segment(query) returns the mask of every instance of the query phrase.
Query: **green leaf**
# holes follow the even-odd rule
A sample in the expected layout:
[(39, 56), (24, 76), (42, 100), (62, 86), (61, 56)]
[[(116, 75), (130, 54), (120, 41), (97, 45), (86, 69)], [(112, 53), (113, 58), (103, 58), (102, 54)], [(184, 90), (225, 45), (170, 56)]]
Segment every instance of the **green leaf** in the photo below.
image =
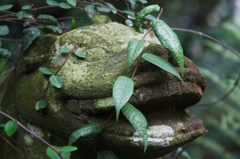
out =
[(88, 17), (90, 18), (94, 17), (92, 16), (95, 15), (95, 11), (96, 12), (94, 8), (94, 5), (90, 4), (88, 6), (87, 4), (84, 8), (87, 13)]
[(23, 19), (26, 14), (26, 12), (24, 11), (20, 11), (15, 15), (17, 16), (19, 20)]
[(138, 6), (138, 2), (135, 0), (127, 0), (130, 2), (131, 6), (132, 9), (136, 9)]
[(74, 54), (78, 57), (85, 59), (86, 57), (86, 56), (83, 52), (79, 51), (74, 51)]
[(111, 9), (106, 7), (96, 7), (97, 9), (97, 11), (105, 13), (107, 13), (111, 12)]
[(151, 14), (147, 14), (149, 15), (145, 16), (145, 19), (151, 20), (152, 21), (158, 19), (156, 17)]
[(123, 10), (123, 12), (131, 16), (135, 17), (135, 13), (133, 11), (127, 10)]
[(2, 40), (0, 38), (0, 47), (2, 47)]
[(46, 3), (51, 6), (58, 6), (59, 5), (57, 1), (51, 0), (47, 0)]
[(54, 74), (54, 73), (51, 69), (44, 67), (39, 67), (39, 71), (43, 73), (43, 74), (50, 75)]
[(138, 8), (138, 3), (133, 3), (132, 5), (131, 3), (131, 8), (134, 9)]
[(12, 8), (13, 5), (11, 4), (7, 4), (9, 5), (1, 5), (0, 7), (0, 11), (9, 10), (11, 8)]
[[(33, 14), (28, 14), (27, 12), (24, 16), (24, 18), (26, 18), (25, 22), (24, 23), (25, 26), (29, 26), (30, 21), (31, 23), (33, 18), (34, 18)], [(28, 25), (25, 24), (27, 24), (28, 22)], [(29, 20), (30, 19), (32, 20)]]
[(43, 34), (53, 33), (57, 33), (61, 34), (62, 32), (62, 30), (60, 26), (48, 25), (44, 25), (46, 26), (40, 26), (40, 28)]
[(22, 5), (22, 10), (28, 10), (32, 8), (32, 5), (24, 5), (23, 7)]
[(146, 7), (145, 7), (138, 13), (135, 21), (134, 26), (137, 32), (142, 33), (144, 32), (142, 28), (141, 27), (141, 23), (142, 21), (145, 17), (146, 16), (151, 13), (154, 12), (159, 12), (160, 8), (160, 6), (159, 6), (155, 4), (156, 5), (150, 5)]
[[(52, 148), (48, 147), (46, 150), (46, 152), (47, 156), (51, 158), (52, 159), (61, 159), (59, 156)], [(71, 154), (70, 152), (61, 152), (60, 149), (61, 151), (61, 147), (56, 146), (52, 146), (59, 151), (61, 155), (63, 159), (69, 159)]]
[(3, 36), (9, 34), (9, 29), (7, 25), (0, 25), (0, 36)]
[(69, 152), (76, 151), (78, 148), (74, 146), (64, 146), (59, 150), (62, 152)]
[(34, 27), (29, 27), (31, 28), (24, 29), (23, 32), (23, 36), (21, 46), (21, 51), (24, 52), (25, 52), (32, 42), (39, 36), (40, 36), (40, 32), (38, 28)]
[(68, 3), (73, 6), (76, 6), (77, 2), (76, 4), (76, 0), (67, 0)]
[(11, 52), (5, 49), (1, 48), (0, 49), (0, 58), (8, 58), (12, 57), (12, 56)]
[(111, 9), (112, 13), (115, 14), (117, 13), (117, 11), (115, 7), (110, 3), (106, 3)]
[(179, 74), (173, 66), (167, 61), (163, 58), (159, 56), (153, 55), (155, 54), (148, 53), (144, 53), (142, 57), (142, 58), (151, 63), (157, 66), (170, 73), (176, 76), (182, 81), (182, 79)]
[(70, 9), (71, 7), (68, 3), (64, 2), (61, 2), (58, 4), (60, 8), (66, 9)]
[(128, 67), (130, 68), (131, 65), (134, 60), (137, 59), (137, 58), (140, 54), (144, 48), (144, 42), (141, 40), (135, 39), (137, 38), (132, 38), (129, 42), (127, 48), (127, 53)]
[(71, 49), (69, 48), (62, 48), (58, 51), (61, 53), (70, 53), (71, 51)]
[(133, 25), (133, 21), (129, 19), (126, 19), (125, 22), (126, 25), (132, 27)]
[(77, 24), (75, 20), (76, 19), (72, 19), (70, 29), (71, 27), (71, 31), (72, 30), (77, 28)]
[(124, 115), (129, 121), (133, 126), (139, 135), (143, 140), (144, 146), (144, 152), (146, 151), (148, 143), (147, 125), (147, 121), (143, 114), (137, 109), (132, 105), (130, 103), (126, 103), (122, 109), (122, 111)]
[(147, 2), (147, 0), (140, 0), (138, 1), (144, 4), (148, 3)]
[(76, 130), (70, 135), (68, 145), (71, 145), (80, 138), (82, 137), (86, 137), (91, 135), (96, 134), (100, 132), (101, 132), (101, 127), (97, 124), (88, 124), (77, 130)]
[(17, 121), (8, 121), (5, 126), (4, 128), (4, 132), (9, 136), (12, 136), (16, 131), (18, 127), (18, 125)]
[[(52, 159), (60, 159), (60, 158), (56, 152), (50, 147), (49, 146), (46, 150), (46, 152), (47, 156), (51, 158)], [(60, 147), (54, 146), (53, 146), (56, 150), (60, 151)]]
[(42, 99), (43, 100), (40, 100), (36, 103), (35, 108), (37, 110), (41, 110), (47, 107), (48, 104), (46, 100)]
[(116, 121), (118, 121), (120, 111), (123, 106), (127, 103), (131, 96), (133, 92), (134, 87), (134, 83), (133, 83), (132, 79), (124, 76), (120, 76), (114, 83), (113, 88), (113, 96), (114, 102), (116, 109)]
[(51, 84), (56, 87), (59, 88), (61, 88), (63, 84), (63, 81), (61, 77), (57, 75), (51, 75), (50, 79), (49, 79)]
[(38, 17), (36, 19), (48, 24), (58, 25), (58, 22), (56, 18), (50, 15), (45, 14), (42, 14), (38, 15)]
[(118, 159), (118, 158), (112, 151), (106, 150), (104, 151), (102, 151), (98, 153), (97, 158), (98, 159)]
[(181, 46), (180, 42), (177, 36), (173, 31), (164, 21), (160, 20), (155, 20), (151, 22), (151, 26), (154, 33), (158, 39), (161, 43), (163, 47), (167, 49), (178, 64), (180, 68), (182, 78), (183, 76), (184, 78), (184, 59), (183, 50)]

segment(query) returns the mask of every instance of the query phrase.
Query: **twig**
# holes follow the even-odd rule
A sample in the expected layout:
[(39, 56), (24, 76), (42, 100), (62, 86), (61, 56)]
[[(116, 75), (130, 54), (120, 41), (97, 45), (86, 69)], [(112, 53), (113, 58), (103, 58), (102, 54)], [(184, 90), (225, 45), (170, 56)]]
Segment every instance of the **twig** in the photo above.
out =
[[(138, 56), (137, 61), (137, 63), (131, 76), (132, 79), (134, 77), (138, 67), (138, 65), (141, 60), (141, 59), (143, 52)], [(144, 35), (141, 40), (143, 41), (147, 35), (152, 29), (151, 26)]]
[[(54, 74), (55, 75), (57, 75), (62, 68), (70, 57), (74, 52), (76, 50), (74, 49), (70, 52), (72, 53), (69, 53), (68, 57), (67, 57), (61, 66)], [(45, 96), (50, 84), (50, 81), (48, 81), (48, 83), (43, 94), (42, 98), (43, 100)]]
[[(104, 130), (106, 126), (109, 121), (115, 113), (115, 110), (114, 110), (107, 120), (108, 121), (105, 121), (104, 125), (102, 126), (102, 130), (101, 133), (103, 131), (103, 128)], [(98, 133), (98, 137), (97, 137), (93, 151), (93, 153), (96, 149), (97, 143), (99, 139), (101, 132), (99, 135)]]
[(18, 42), (22, 40), (20, 39), (12, 39), (4, 38), (0, 38), (0, 40), (7, 41), (17, 41)]
[(201, 104), (197, 104), (196, 106), (204, 106), (211, 105), (215, 105), (224, 100), (233, 92), (238, 85), (240, 80), (240, 73), (239, 71), (238, 77), (234, 84), (233, 88), (230, 89), (232, 90), (230, 90), (223, 96), (215, 101), (210, 102)]
[(7, 140), (1, 133), (0, 136), (3, 137), (1, 138), (5, 140), (5, 142), (6, 142), (14, 149), (23, 156), (25, 157), (23, 158), (27, 158), (24, 154), (13, 145), (12, 144), (9, 140)]
[(178, 159), (183, 152), (194, 142), (192, 141), (183, 146), (181, 151), (177, 154), (177, 156), (172, 159)]
[(61, 159), (63, 159), (62, 155), (61, 155), (57, 149), (56, 149), (49, 143), (34, 133), (27, 128), (15, 119), (7, 114), (0, 110), (0, 114), (1, 114), (6, 117), (12, 120), (17, 122), (19, 126), (29, 133), (34, 136), (45, 144), (47, 145), (56, 152)]
[(228, 49), (233, 53), (239, 57), (240, 57), (240, 54), (231, 48), (227, 46), (227, 45), (220, 41), (208, 35), (201, 32), (196, 31), (188, 29), (180, 28), (171, 28), (176, 31), (186, 32), (199, 35), (206, 38), (219, 44)]
[(161, 8), (156, 19), (159, 19), (163, 11), (163, 10), (162, 6)]

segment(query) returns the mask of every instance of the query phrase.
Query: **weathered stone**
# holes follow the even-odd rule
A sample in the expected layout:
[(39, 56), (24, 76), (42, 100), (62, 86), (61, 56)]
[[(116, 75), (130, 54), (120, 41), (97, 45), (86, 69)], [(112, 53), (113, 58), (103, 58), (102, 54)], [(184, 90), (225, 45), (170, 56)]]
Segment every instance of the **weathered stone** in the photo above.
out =
[[(144, 34), (139, 34), (129, 27), (116, 23), (110, 23), (102, 25), (93, 25), (77, 29), (60, 36), (49, 35), (40, 37), (28, 50), (24, 57), (27, 74), (23, 75), (17, 87), (17, 107), (22, 117), (28, 122), (49, 130), (54, 134), (66, 141), (63, 144), (67, 145), (67, 139), (73, 131), (89, 123), (98, 123), (101, 127), (105, 124), (108, 118), (115, 108), (114, 107), (112, 96), (112, 90), (113, 82), (121, 75), (130, 76), (136, 64), (136, 61), (128, 71), (126, 56), (126, 48), (128, 43), (131, 38), (136, 38), (141, 39)], [(97, 150), (111, 150), (117, 154), (121, 159), (128, 158), (135, 159), (152, 159), (166, 154), (172, 151), (178, 147), (202, 135), (205, 131), (201, 120), (188, 113), (184, 109), (198, 102), (202, 98), (202, 93), (206, 86), (206, 80), (191, 60), (185, 58), (185, 75), (182, 82), (174, 76), (143, 60), (139, 64), (136, 75), (133, 79), (135, 84), (134, 92), (129, 102), (142, 111), (148, 122), (149, 145), (146, 153), (143, 153), (143, 145), (139, 137), (129, 122), (121, 115), (119, 120), (116, 124), (114, 117), (108, 121), (98, 139), (97, 146)], [(59, 53), (59, 50), (65, 47), (84, 52), (88, 58), (83, 60), (73, 55), (66, 62), (58, 74), (64, 79), (63, 88), (59, 89), (49, 85), (45, 98), (48, 102), (48, 107), (41, 112), (35, 110), (35, 105), (38, 100), (42, 99), (49, 77), (43, 74), (35, 68), (42, 66), (50, 68), (55, 72), (61, 67), (67, 57)], [(179, 71), (176, 63), (164, 48), (163, 49), (152, 32), (146, 36), (144, 41), (145, 45), (145, 52), (149, 52), (160, 55), (170, 62)], [(96, 136), (81, 139), (77, 144), (88, 150), (79, 149), (77, 158), (86, 159), (94, 147), (96, 140)], [(35, 47), (40, 47), (44, 47), (44, 52), (38, 53)], [(46, 48), (42, 45), (42, 41), (46, 42), (50, 39), (49, 44)], [(94, 154), (88, 158), (96, 158)], [(55, 145), (59, 143), (54, 142)]]

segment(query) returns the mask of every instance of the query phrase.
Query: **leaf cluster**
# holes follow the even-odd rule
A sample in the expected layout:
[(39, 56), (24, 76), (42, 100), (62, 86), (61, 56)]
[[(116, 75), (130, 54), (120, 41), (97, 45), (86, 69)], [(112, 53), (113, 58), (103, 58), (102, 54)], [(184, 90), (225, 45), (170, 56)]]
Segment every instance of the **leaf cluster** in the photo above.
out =
[[(120, 76), (114, 83), (113, 88), (113, 96), (114, 102), (116, 109), (116, 121), (118, 121), (120, 111), (121, 109), (125, 116), (133, 126), (143, 140), (144, 146), (144, 153), (147, 149), (148, 140), (147, 127), (147, 121), (142, 113), (138, 110), (131, 104), (127, 103), (133, 93), (134, 83), (132, 79), (124, 76)], [(169, 50), (170, 54), (172, 55), (179, 65), (181, 69), (182, 76), (184, 75), (184, 71), (183, 67), (184, 63), (184, 58), (182, 48), (178, 39), (176, 35), (167, 24), (160, 20), (155, 20), (151, 22), (151, 28), (156, 36), (159, 40), (163, 47)], [(142, 53), (144, 47), (144, 43), (143, 39), (139, 40), (139, 39), (134, 38), (129, 41), (127, 48), (127, 55), (128, 67), (130, 68), (133, 62), (137, 59), (143, 59), (174, 75), (182, 81), (182, 78), (176, 70), (170, 63), (160, 56), (155, 55), (151, 53)], [(153, 12), (159, 12), (161, 8), (157, 5), (150, 5), (150, 6), (143, 8), (137, 15), (134, 26), (136, 30), (140, 33), (144, 33), (143, 29), (140, 26), (143, 19), (149, 14)], [(139, 62), (140, 60), (136, 60)], [(132, 76), (134, 76), (134, 72)], [(144, 37), (146, 36), (147, 32)]]
[[(144, 34), (142, 39), (138, 39), (134, 38), (129, 41), (126, 54), (127, 54), (128, 68), (133, 67), (132, 65), (135, 60), (137, 64), (135, 67), (143, 60), (144, 60), (172, 74), (182, 81), (184, 76), (184, 61), (183, 50), (177, 36), (169, 26), (163, 21), (159, 19), (162, 11), (161, 7), (157, 5), (152, 5), (145, 7), (139, 12), (137, 14), (133, 11), (148, 2), (145, 0), (129, 0), (125, 1), (129, 8), (122, 11), (118, 9), (110, 3), (102, 1), (102, 3), (98, 2), (88, 3), (81, 2), (74, 0), (68, 0), (61, 2), (53, 0), (46, 0), (46, 3), (51, 7), (59, 7), (63, 9), (67, 9), (78, 8), (85, 11), (87, 18), (91, 19), (99, 12), (103, 13), (122, 14), (126, 14), (127, 16), (125, 23), (129, 26), (133, 26), (136, 31), (142, 34)], [(148, 141), (147, 125), (147, 121), (143, 114), (136, 108), (132, 104), (128, 102), (132, 95), (134, 90), (134, 83), (132, 79), (135, 73), (134, 71), (131, 77), (121, 76), (117, 78), (113, 85), (112, 95), (113, 97), (116, 109), (116, 121), (119, 121), (120, 111), (126, 117), (142, 139), (144, 144), (144, 153), (147, 149)], [(24, 26), (29, 27), (23, 30), (23, 36), (21, 40), (21, 50), (23, 54), (38, 36), (50, 33), (61, 34), (68, 29), (60, 23), (58, 19), (50, 15), (41, 14), (34, 18), (30, 11), (31, 11), (35, 8), (31, 3), (23, 6), (15, 15), (19, 21), (24, 21)], [(81, 138), (97, 134), (102, 132), (102, 128), (97, 124), (92, 123), (84, 126), (76, 130), (70, 135), (68, 145), (63, 147), (55, 146), (49, 146), (46, 150), (47, 157), (54, 159), (63, 158), (65, 159), (70, 158), (72, 152), (77, 150), (77, 147), (71, 145)], [(164, 48), (167, 49), (178, 65), (180, 69), (180, 73), (165, 59), (160, 56), (147, 52), (143, 52), (145, 46), (144, 39), (151, 29), (159, 41)], [(57, 75), (61, 68), (55, 72), (49, 68), (40, 66), (39, 71), (49, 78), (48, 83), (60, 90), (63, 86), (64, 82), (61, 76)], [(13, 120), (1, 125), (1, 126), (7, 136), (12, 136), (16, 131), (18, 127), (18, 121)], [(69, 48), (61, 48), (58, 53), (65, 54), (69, 54), (66, 60), (73, 54), (82, 60), (88, 57), (82, 52), (77, 50), (73, 50)], [(106, 150), (98, 152), (97, 159), (116, 159), (118, 158), (113, 152)], [(0, 38), (0, 58), (8, 59), (12, 59), (12, 54), (9, 50), (2, 48), (2, 43)], [(35, 107), (36, 110), (41, 110), (47, 108), (49, 102), (43, 98), (36, 102)], [(0, 36), (5, 36), (9, 34), (9, 29), (7, 25), (0, 25)], [(0, 12), (9, 10), (14, 6), (11, 4), (0, 6)], [(77, 28), (77, 23), (75, 19), (72, 19), (70, 29), (73, 29)], [(1, 71), (0, 85), (8, 76), (8, 74), (3, 77)], [(159, 14), (157, 18), (151, 14), (155, 12)], [(5, 68), (2, 61), (0, 63), (0, 68)], [(144, 31), (145, 26), (148, 26), (148, 32)], [(189, 158), (189, 154), (183, 153), (186, 158)], [(33, 22), (39, 25), (32, 25)], [(49, 84), (46, 89), (49, 87)]]

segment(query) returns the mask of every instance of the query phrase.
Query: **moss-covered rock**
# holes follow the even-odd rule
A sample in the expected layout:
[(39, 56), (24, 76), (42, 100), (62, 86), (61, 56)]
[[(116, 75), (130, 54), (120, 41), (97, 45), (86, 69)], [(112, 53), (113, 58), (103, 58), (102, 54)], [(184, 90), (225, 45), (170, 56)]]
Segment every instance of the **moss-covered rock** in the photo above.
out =
[[(74, 30), (60, 36), (50, 35), (40, 37), (27, 51), (24, 58), (25, 62), (25, 74), (21, 76), (20, 80), (17, 87), (16, 95), (17, 99), (16, 103), (21, 116), (28, 122), (39, 126), (52, 132), (55, 136), (54, 145), (62, 146), (67, 144), (67, 140), (72, 132), (86, 124), (92, 123), (96, 123), (101, 126), (105, 125), (104, 129), (98, 138), (97, 144), (97, 150), (102, 150), (106, 149), (111, 150), (117, 154), (121, 158), (152, 159), (166, 154), (172, 151), (178, 147), (196, 138), (205, 132), (202, 121), (184, 110), (186, 108), (196, 103), (202, 98), (202, 92), (206, 86), (206, 80), (191, 60), (185, 58), (185, 75), (183, 83), (177, 78), (170, 74), (145, 61), (139, 63), (136, 75), (133, 79), (135, 84), (134, 92), (130, 100), (130, 102), (143, 112), (148, 122), (149, 145), (146, 153), (143, 154), (143, 145), (141, 140), (129, 122), (121, 115), (119, 120), (116, 124), (115, 118), (110, 119), (106, 124), (107, 119), (114, 110), (114, 106), (112, 97), (112, 90), (113, 82), (121, 75), (131, 76), (136, 62), (128, 69), (126, 57), (126, 48), (128, 43), (131, 38), (136, 38), (141, 39), (144, 34), (139, 34), (129, 27), (116, 23), (107, 23), (109, 24), (92, 25)], [(151, 33), (146, 36), (144, 41), (145, 45), (144, 51), (153, 53), (163, 57), (179, 70), (176, 64), (168, 53), (160, 44), (154, 35)], [(74, 154), (80, 158), (85, 159), (94, 148), (96, 140), (96, 136), (81, 139), (77, 144), (81, 149)], [(59, 89), (48, 85), (49, 76), (42, 74), (37, 68), (40, 66), (51, 68), (55, 73), (61, 68), (58, 74), (63, 80), (63, 87)], [(64, 63), (67, 57), (58, 51), (63, 48), (69, 48), (73, 51), (80, 51), (86, 54), (87, 59), (81, 59), (73, 55)], [(41, 112), (35, 110), (35, 105), (38, 100), (42, 99), (45, 92), (44, 99), (48, 100), (48, 107)], [(42, 47), (46, 51), (37, 53)], [(96, 158), (94, 154), (88, 158)]]

